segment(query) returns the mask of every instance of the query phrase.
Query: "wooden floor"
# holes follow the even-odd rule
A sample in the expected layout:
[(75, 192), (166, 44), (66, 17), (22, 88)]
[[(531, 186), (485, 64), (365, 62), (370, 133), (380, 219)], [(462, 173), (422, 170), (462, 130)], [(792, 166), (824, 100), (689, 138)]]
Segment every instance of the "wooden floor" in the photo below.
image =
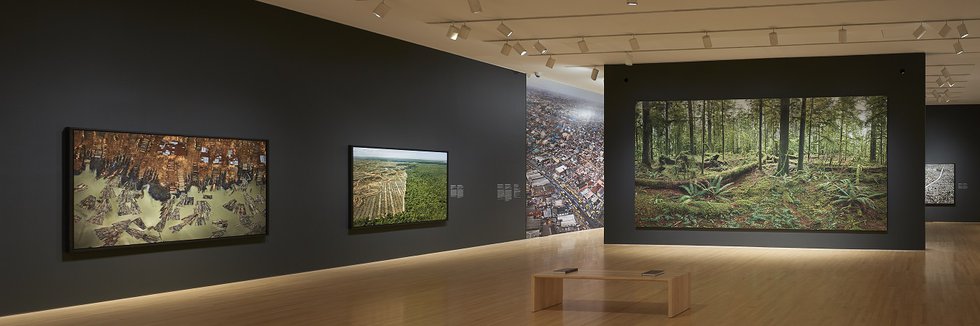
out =
[[(927, 223), (927, 251), (894, 251), (614, 245), (603, 245), (602, 229), (305, 273), (0, 318), (0, 325), (471, 325), (969, 325), (980, 325), (980, 223)], [(692, 272), (692, 308), (674, 318), (666, 319), (665, 290), (662, 284), (570, 280), (565, 283), (565, 303), (536, 313), (531, 313), (531, 274), (565, 266), (595, 269), (643, 270), (656, 268)]]

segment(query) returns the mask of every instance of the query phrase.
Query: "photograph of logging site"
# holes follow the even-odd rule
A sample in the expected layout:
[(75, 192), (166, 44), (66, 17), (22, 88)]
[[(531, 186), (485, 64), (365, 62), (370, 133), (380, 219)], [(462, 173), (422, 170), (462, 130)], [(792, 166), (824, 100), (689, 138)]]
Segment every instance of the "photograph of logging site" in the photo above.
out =
[(351, 147), (351, 227), (355, 228), (419, 223), (448, 220), (448, 152), (358, 147)]
[(635, 110), (635, 224), (639, 228), (795, 230), (818, 231), (887, 231), (887, 98), (878, 96), (842, 97), (669, 101), (638, 101)]

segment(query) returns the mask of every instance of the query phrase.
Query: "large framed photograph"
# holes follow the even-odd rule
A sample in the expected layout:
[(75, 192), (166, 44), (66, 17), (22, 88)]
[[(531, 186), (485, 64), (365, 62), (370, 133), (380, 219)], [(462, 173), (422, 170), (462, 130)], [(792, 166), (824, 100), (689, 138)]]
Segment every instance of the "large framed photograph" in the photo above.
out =
[(70, 202), (69, 231), (69, 251), (76, 251), (104, 248), (127, 247), (267, 235), (268, 228), (268, 142), (264, 140), (237, 139), (79, 129), (68, 129), (68, 168), (70, 187), (67, 191)]
[(350, 146), (350, 228), (356, 229), (441, 223), (448, 220), (448, 152), (436, 151)]
[(942, 163), (938, 164), (925, 164), (925, 204), (931, 206), (951, 206), (955, 205), (955, 193), (956, 189), (955, 168), (955, 164), (949, 163)]
[(635, 106), (635, 224), (637, 228), (815, 231), (856, 232), (886, 232), (888, 227), (887, 174), (888, 143), (887, 98), (882, 96), (727, 99), (715, 100), (641, 101)]

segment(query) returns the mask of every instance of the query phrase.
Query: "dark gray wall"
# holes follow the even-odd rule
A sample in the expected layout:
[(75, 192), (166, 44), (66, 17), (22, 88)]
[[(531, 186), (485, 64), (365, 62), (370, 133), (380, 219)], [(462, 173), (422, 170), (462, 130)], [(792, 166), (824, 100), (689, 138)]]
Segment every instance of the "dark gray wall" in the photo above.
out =
[(980, 164), (980, 132), (975, 123), (980, 120), (980, 105), (936, 105), (926, 107), (926, 163), (955, 163), (955, 178), (957, 183), (968, 183), (969, 189), (956, 189), (956, 204), (952, 206), (927, 206), (925, 213), (926, 221), (936, 221), (976, 222), (980, 220), (980, 194), (973, 188), (978, 186), (976, 176), (978, 176), (976, 169)]
[[(496, 202), (495, 183), (524, 183), (525, 76), (518, 73), (252, 1), (167, 1), (26, 1), (5, 3), (0, 19), (0, 138), (4, 142), (0, 170), (2, 210), (0, 315), (257, 278), (513, 240), (523, 238), (523, 221), (524, 210), (523, 201)], [(227, 242), (222, 245), (176, 246), (181, 250), (146, 250), (87, 255), (63, 254), (62, 131), (67, 126), (117, 130), (268, 139), (270, 143), (270, 234), (262, 241)], [(349, 144), (442, 150), (450, 152), (450, 183), (466, 185), (466, 199), (450, 199), (450, 219), (445, 226), (362, 234), (348, 234), (348, 148)]]
[[(709, 62), (652, 64), (628, 66), (607, 66), (605, 71), (606, 135), (606, 216), (605, 243), (726, 245), (800, 247), (924, 249), (924, 182), (923, 178), (924, 148), (924, 54), (896, 54), (891, 55), (770, 59)], [(888, 124), (888, 183), (888, 233), (769, 232), (761, 231), (650, 230), (634, 228), (633, 145), (634, 104), (640, 100), (661, 100), (849, 96), (886, 95), (889, 101)]]

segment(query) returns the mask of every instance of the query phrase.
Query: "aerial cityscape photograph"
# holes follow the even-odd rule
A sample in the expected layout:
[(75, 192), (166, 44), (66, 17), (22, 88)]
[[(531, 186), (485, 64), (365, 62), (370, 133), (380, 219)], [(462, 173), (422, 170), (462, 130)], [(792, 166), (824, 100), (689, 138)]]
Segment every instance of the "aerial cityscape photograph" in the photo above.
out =
[(267, 221), (267, 145), (266, 141), (116, 132), (73, 129), (71, 133), (72, 211), (72, 249), (82, 249), (265, 234)]
[(553, 82), (530, 79), (527, 86), (527, 149), (526, 196), (527, 204), (526, 237), (530, 238), (604, 227), (603, 100), (601, 95), (570, 87)]

